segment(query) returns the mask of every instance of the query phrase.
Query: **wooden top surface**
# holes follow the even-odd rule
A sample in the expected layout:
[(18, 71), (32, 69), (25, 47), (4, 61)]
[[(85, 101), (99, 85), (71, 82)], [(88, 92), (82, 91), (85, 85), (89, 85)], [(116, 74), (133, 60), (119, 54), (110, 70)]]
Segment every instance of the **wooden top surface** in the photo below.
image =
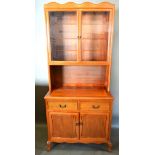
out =
[(59, 89), (54, 89), (51, 93), (50, 95), (49, 93), (44, 97), (47, 98), (62, 98), (60, 97), (65, 98), (77, 99), (90, 98), (88, 99), (93, 98), (112, 98), (112, 97), (109, 92), (108, 94), (105, 89), (101, 88), (103, 89), (99, 88), (57, 88)]

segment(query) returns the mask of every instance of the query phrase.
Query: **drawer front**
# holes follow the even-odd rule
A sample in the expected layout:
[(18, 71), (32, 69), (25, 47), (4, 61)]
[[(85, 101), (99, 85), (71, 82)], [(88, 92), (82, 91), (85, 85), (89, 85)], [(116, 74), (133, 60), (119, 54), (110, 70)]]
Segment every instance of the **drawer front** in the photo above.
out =
[(84, 101), (80, 102), (80, 110), (89, 111), (89, 110), (94, 111), (109, 111), (110, 109), (110, 102), (106, 101)]
[(62, 111), (67, 110), (77, 110), (77, 102), (75, 101), (49, 101), (48, 104), (48, 110), (64, 110)]

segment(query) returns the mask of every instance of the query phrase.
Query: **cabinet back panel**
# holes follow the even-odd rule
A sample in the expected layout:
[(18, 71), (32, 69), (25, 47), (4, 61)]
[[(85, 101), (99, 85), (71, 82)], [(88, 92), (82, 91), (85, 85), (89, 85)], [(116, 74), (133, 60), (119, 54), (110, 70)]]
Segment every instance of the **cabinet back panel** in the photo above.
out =
[(53, 77), (53, 84), (54, 88), (63, 87), (71, 87), (69, 86), (78, 87), (103, 87), (105, 82), (105, 78), (106, 68), (103, 66), (54, 66), (50, 68), (52, 68)]
[(106, 61), (107, 59), (107, 47), (108, 41), (104, 39), (93, 39), (95, 40), (89, 39), (82, 39), (82, 60), (85, 61), (104, 61), (102, 60)]

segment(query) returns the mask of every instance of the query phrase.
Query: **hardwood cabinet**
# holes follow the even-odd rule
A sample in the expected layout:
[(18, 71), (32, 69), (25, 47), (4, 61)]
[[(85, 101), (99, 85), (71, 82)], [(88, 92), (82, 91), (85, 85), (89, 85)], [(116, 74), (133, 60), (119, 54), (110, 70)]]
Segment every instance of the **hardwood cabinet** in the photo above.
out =
[(106, 143), (110, 152), (112, 145), (110, 139), (113, 97), (110, 93), (110, 78), (111, 64), (112, 42), (114, 15), (115, 6), (113, 4), (104, 2), (97, 4), (87, 2), (80, 4), (70, 2), (65, 4), (60, 4), (52, 2), (44, 5), (46, 24), (48, 63), (48, 67), (49, 91), (45, 97), (46, 112), (48, 131), (48, 138), (47, 145), (49, 151), (51, 148), (51, 143), (56, 142), (60, 143), (64, 142), (73, 143)]

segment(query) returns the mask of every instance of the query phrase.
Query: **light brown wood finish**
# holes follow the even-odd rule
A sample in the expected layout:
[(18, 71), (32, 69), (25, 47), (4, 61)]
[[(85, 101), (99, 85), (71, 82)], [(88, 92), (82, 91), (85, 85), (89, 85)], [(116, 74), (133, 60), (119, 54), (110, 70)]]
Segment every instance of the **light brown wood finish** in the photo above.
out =
[(96, 139), (100, 138), (98, 139), (107, 139), (108, 135), (108, 127), (109, 119), (109, 115), (105, 113), (85, 113), (81, 112), (80, 115), (80, 126), (81, 124), (80, 133), (80, 139), (82, 139), (83, 140), (88, 138), (93, 140), (94, 139), (98, 140)]
[(67, 138), (68, 139), (74, 139), (74, 140), (78, 139), (79, 136), (78, 133), (76, 126), (76, 125), (78, 122), (79, 118), (79, 114), (77, 113), (69, 113), (53, 112), (49, 112), (49, 117), (48, 115), (49, 119), (50, 123), (49, 122), (50, 126), (50, 132), (51, 138), (50, 138), (52, 141), (52, 138), (59, 139), (61, 136), (61, 139)]
[(55, 89), (51, 92), (51, 96), (54, 97), (90, 97), (88, 98), (93, 97), (91, 98), (96, 97), (100, 97), (100, 98), (102, 97), (107, 98), (105, 97), (110, 97), (109, 93), (106, 92), (105, 89), (101, 88), (78, 88), (78, 89), (75, 87), (60, 87), (62, 88)]
[(53, 64), (54, 66), (58, 65), (56, 66), (61, 65), (67, 65), (72, 66), (70, 65), (75, 66), (91, 66), (89, 65), (98, 66), (105, 66), (111, 64), (109, 62), (105, 61), (80, 61), (82, 62), (78, 61), (80, 62), (76, 61), (52, 61), (48, 63), (48, 64), (52, 66)]
[(112, 108), (113, 98), (110, 93), (110, 78), (111, 64), (112, 44), (112, 40), (114, 20), (114, 14), (115, 6), (110, 3), (104, 2), (97, 4), (87, 2), (80, 4), (69, 2), (64, 4), (60, 4), (53, 2), (44, 5), (45, 13), (46, 27), (47, 41), (48, 63), (49, 87), (49, 91), (45, 97), (46, 113), (48, 132), (48, 137), (47, 146), (48, 152), (51, 148), (51, 143), (56, 142), (60, 143), (64, 142), (71, 143), (106, 143), (108, 146), (108, 150), (111, 151), (112, 147), (110, 139), (110, 135), (112, 115)]
[(48, 103), (48, 109), (51, 110), (58, 110), (62, 111), (71, 110), (77, 110), (77, 102), (75, 101), (65, 101), (61, 100), (63, 101), (54, 101), (56, 102), (50, 101)]
[[(112, 146), (109, 137), (110, 139), (110, 132), (112, 109), (112, 103), (113, 99), (111, 95), (107, 93), (106, 94), (105, 96), (101, 96), (95, 99), (95, 97), (72, 97), (71, 93), (66, 92), (66, 95), (71, 97), (65, 98), (65, 96), (61, 97), (58, 94), (59, 98), (55, 97), (49, 93), (45, 96), (46, 104), (46, 109), (48, 126), (49, 136), (48, 141), (61, 143), (62, 142), (75, 143), (79, 142), (80, 143), (97, 143), (95, 144), (107, 143), (109, 152)], [(79, 138), (78, 139), (74, 137), (75, 138), (63, 137), (61, 134), (61, 137), (54, 137), (51, 132), (58, 129), (58, 134), (60, 132), (58, 124), (61, 125), (61, 121), (58, 120), (63, 118), (64, 117), (65, 120), (71, 119), (71, 123), (69, 124), (74, 124), (75, 120), (76, 120), (76, 124), (74, 129), (73, 131), (73, 126), (70, 134), (75, 133), (75, 131)], [(55, 128), (51, 128), (52, 124), (51, 116), (49, 116), (49, 112), (52, 116), (52, 114), (59, 116), (55, 118), (55, 122), (58, 123)], [(72, 118), (75, 118), (71, 115), (74, 114), (80, 115), (77, 120)], [(97, 127), (98, 134), (96, 135), (95, 136), (96, 128)], [(60, 106), (61, 105), (66, 108), (59, 108)], [(95, 127), (93, 122), (96, 122)], [(65, 117), (65, 114), (69, 114)], [(65, 125), (67, 128), (67, 123)], [(64, 125), (65, 121), (63, 121)]]
[[(45, 21), (46, 26), (46, 30), (47, 44), (47, 55), (48, 63), (50, 59), (51, 61), (51, 55), (50, 50), (51, 52), (50, 43), (50, 38), (49, 31), (50, 33), (49, 26), (49, 15), (47, 11), (45, 11), (45, 17), (46, 23)], [(51, 75), (50, 77), (51, 74), (50, 67), (48, 64), (48, 81), (49, 91), (51, 91), (52, 90), (51, 85)]]
[(111, 11), (109, 19), (110, 23), (109, 24), (109, 28), (108, 32), (109, 30), (108, 36), (109, 40), (108, 38), (108, 47), (107, 58), (108, 62), (110, 62), (108, 69), (107, 76), (107, 91), (110, 91), (110, 83), (111, 73), (111, 69), (112, 55), (112, 47), (113, 35), (114, 19), (115, 9), (111, 9)]
[(44, 5), (44, 7), (45, 10), (52, 10), (65, 9), (70, 10), (74, 8), (75, 9), (89, 9), (87, 10), (91, 9), (95, 10), (93, 9), (105, 9), (103, 10), (109, 9), (113, 9), (113, 10), (115, 9), (115, 5), (111, 3), (105, 2), (103, 2), (96, 4), (89, 2), (85, 2), (81, 4), (78, 4), (73, 2), (69, 2), (62, 4), (60, 4), (55, 2), (51, 2)]
[(93, 100), (95, 101), (84, 101), (82, 102), (81, 100), (80, 105), (80, 110), (83, 111), (92, 111), (96, 112), (94, 111), (99, 112), (100, 110), (100, 112), (104, 111), (108, 111), (109, 113), (110, 109), (110, 106), (108, 101), (104, 101), (102, 102), (103, 101), (99, 101)]
[(81, 12), (82, 11), (78, 10), (78, 37), (77, 35), (78, 41), (78, 54), (77, 61), (81, 61), (81, 26), (82, 28), (81, 21)]
[(53, 77), (54, 81), (52, 85), (54, 88), (65, 87), (65, 86), (72, 87), (104, 87), (106, 68), (103, 66), (52, 66)]

